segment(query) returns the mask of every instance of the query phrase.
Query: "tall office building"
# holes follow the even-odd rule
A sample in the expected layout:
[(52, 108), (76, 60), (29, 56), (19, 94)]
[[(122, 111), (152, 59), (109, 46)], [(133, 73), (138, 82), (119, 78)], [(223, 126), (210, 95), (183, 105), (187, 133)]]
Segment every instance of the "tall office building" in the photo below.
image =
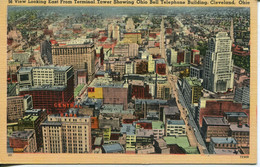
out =
[(51, 46), (51, 42), (48, 40), (46, 40), (42, 42), (41, 43), (40, 47), (41, 57), (46, 64), (52, 64), (52, 55)]
[(24, 95), (28, 94), (32, 96), (33, 102), (33, 108), (40, 109), (46, 109), (48, 113), (51, 112), (65, 112), (64, 108), (57, 106), (60, 104), (69, 104), (74, 102), (74, 74), (72, 66), (57, 66), (49, 65), (51, 66), (31, 67), (23, 67), (19, 70), (17, 75), (18, 81), (18, 89), (20, 95)]
[(43, 143), (44, 153), (91, 153), (91, 116), (82, 116), (78, 115), (77, 109), (70, 109), (67, 113), (58, 115), (59, 114), (49, 115), (46, 121), (41, 124), (42, 128), (43, 138)]
[(229, 88), (233, 89), (233, 83), (234, 77), (233, 66), (232, 53), (231, 51), (232, 41), (226, 32), (219, 32), (216, 36), (215, 38), (210, 38), (208, 44), (208, 48), (209, 48), (206, 53), (204, 60), (204, 74), (203, 78), (204, 88), (209, 90), (213, 92), (226, 92)]
[(52, 52), (53, 64), (62, 65), (71, 65), (73, 66), (75, 70), (82, 69), (87, 69), (88, 71), (88, 79), (90, 82), (94, 78), (95, 68), (95, 48), (93, 43), (84, 43), (82, 44), (73, 44), (58, 46), (52, 46)]

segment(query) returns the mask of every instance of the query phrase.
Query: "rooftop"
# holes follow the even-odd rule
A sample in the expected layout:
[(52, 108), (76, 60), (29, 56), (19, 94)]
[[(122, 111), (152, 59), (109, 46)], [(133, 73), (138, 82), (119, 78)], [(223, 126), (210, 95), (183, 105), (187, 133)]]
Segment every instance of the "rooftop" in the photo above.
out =
[(167, 120), (167, 124), (170, 125), (185, 125), (184, 121), (182, 120)]
[(39, 90), (54, 91), (61, 91), (65, 90), (67, 86), (55, 86), (47, 85), (43, 85), (41, 86), (34, 86), (22, 87), (21, 86), (20, 91), (34, 91)]
[(172, 106), (170, 107), (164, 107), (163, 111), (165, 115), (171, 115), (171, 114), (175, 115), (176, 113), (180, 113), (179, 110), (177, 106)]
[(237, 143), (235, 139), (232, 137), (211, 137), (211, 141), (216, 144), (225, 144), (232, 143), (236, 144)]
[(94, 143), (94, 145), (101, 145), (102, 143), (102, 137), (96, 137)]
[(164, 129), (164, 125), (162, 121), (152, 121), (152, 129)]
[(166, 141), (167, 145), (171, 145), (176, 144), (181, 147), (183, 148), (187, 148), (191, 146), (190, 145), (187, 137), (184, 136), (182, 137), (166, 136), (162, 138)]
[(102, 113), (111, 114), (132, 114), (133, 116), (134, 110), (134, 109), (123, 110), (123, 105), (113, 105), (105, 104), (107, 105), (102, 105), (104, 106), (100, 108), (102, 108), (100, 111), (101, 115)]
[(122, 152), (124, 151), (124, 148), (118, 143), (114, 143), (116, 144), (108, 144), (102, 145), (102, 146), (106, 153)]
[(212, 117), (206, 116), (202, 118), (205, 120), (205, 121), (207, 125), (229, 125), (228, 121), (223, 117)]
[(135, 102), (137, 104), (147, 103), (148, 104), (167, 104), (167, 100), (153, 99), (136, 99)]
[(19, 120), (26, 121), (32, 121), (33, 122), (37, 120), (38, 118), (38, 116), (26, 115), (28, 116), (25, 116), (21, 119)]
[(15, 138), (26, 139), (29, 137), (33, 134), (34, 134), (34, 130), (29, 130), (25, 131), (14, 131), (11, 136), (11, 137)]
[(100, 78), (95, 78), (91, 83), (89, 86), (90, 87), (114, 87), (123, 88), (124, 86), (124, 81), (113, 81), (112, 83), (112, 78), (102, 77), (98, 77)]
[(246, 124), (241, 126), (241, 127), (236, 124), (231, 124), (230, 126), (230, 130), (233, 131), (248, 132), (250, 131), (250, 127)]
[(64, 72), (71, 68), (73, 66), (61, 66), (50, 65), (46, 66), (34, 67), (21, 67), (18, 72), (20, 73), (23, 72), (31, 72), (31, 70), (38, 69), (52, 69), (56, 71), (64, 71)]
[(127, 135), (135, 135), (135, 130), (136, 130), (135, 126), (134, 126), (131, 124), (122, 124), (122, 126), (120, 132), (120, 133), (124, 134), (125, 133)]
[(201, 86), (201, 80), (200, 80), (195, 77), (186, 77), (185, 79), (188, 83), (190, 86)]
[(234, 155), (239, 154), (240, 154), (239, 151), (238, 151), (235, 149), (214, 149), (215, 154), (225, 155), (226, 154), (236, 154)]
[(137, 129), (136, 132), (136, 136), (139, 137), (151, 137), (149, 136), (153, 135), (153, 130), (151, 129)]
[(230, 117), (248, 117), (246, 113), (244, 112), (225, 112), (225, 116), (226, 115)]

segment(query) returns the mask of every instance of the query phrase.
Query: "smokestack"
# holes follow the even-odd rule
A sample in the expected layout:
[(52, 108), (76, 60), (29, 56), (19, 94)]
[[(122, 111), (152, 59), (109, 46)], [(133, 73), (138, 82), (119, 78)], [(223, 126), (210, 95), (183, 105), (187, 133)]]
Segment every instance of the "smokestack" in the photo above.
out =
[(68, 113), (66, 113), (65, 116), (68, 117)]
[(60, 116), (63, 117), (65, 115), (62, 113), (60, 113)]

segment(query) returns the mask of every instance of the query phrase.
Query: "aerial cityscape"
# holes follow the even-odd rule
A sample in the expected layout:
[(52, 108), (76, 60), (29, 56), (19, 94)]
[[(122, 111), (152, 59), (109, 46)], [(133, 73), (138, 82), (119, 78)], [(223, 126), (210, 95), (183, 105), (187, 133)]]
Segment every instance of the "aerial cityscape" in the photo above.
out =
[(93, 153), (97, 154), (108, 153), (139, 154), (209, 154), (232, 155), (249, 154), (250, 118), (250, 8), (175, 7), (25, 7), (8, 6), (7, 29), (7, 153)]

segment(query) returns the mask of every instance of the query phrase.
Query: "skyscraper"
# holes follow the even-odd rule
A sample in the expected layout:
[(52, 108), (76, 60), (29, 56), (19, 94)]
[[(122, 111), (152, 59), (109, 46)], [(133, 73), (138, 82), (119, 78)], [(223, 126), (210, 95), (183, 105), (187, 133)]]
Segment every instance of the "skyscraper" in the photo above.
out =
[(226, 92), (229, 88), (233, 88), (233, 82), (234, 78), (233, 67), (232, 53), (231, 51), (232, 41), (226, 32), (219, 32), (216, 36), (215, 38), (210, 38), (208, 44), (208, 49), (205, 56), (204, 61), (204, 74), (203, 78), (204, 88), (209, 90), (213, 92)]
[(58, 115), (58, 114), (49, 115), (46, 121), (41, 124), (42, 128), (44, 153), (91, 153), (91, 120), (89, 116), (84, 116), (78, 115), (77, 109), (71, 107), (67, 113)]

